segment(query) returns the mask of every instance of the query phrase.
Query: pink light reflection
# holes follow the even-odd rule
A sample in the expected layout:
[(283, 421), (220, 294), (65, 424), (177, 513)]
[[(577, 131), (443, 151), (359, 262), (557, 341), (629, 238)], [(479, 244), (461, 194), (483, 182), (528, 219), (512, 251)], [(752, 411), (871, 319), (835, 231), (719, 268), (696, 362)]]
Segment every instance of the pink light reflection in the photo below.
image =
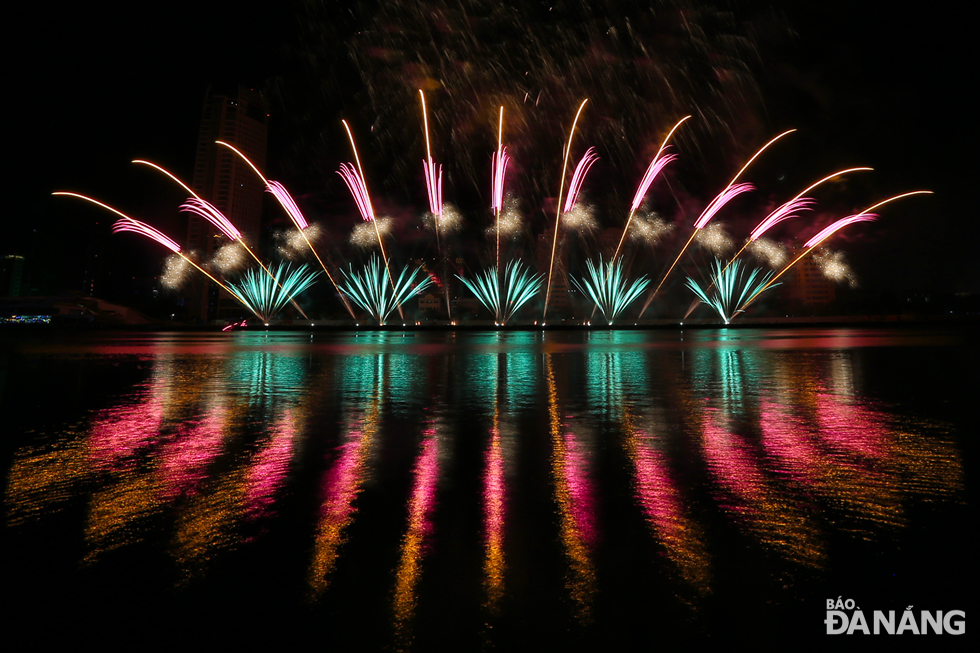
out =
[(282, 417), (274, 427), (269, 443), (254, 456), (254, 461), (246, 472), (244, 498), (246, 520), (256, 520), (271, 515), (276, 494), (285, 483), (293, 452), (296, 435), (295, 421), (290, 410), (286, 410)]
[(134, 454), (158, 443), (165, 407), (163, 382), (155, 382), (144, 394), (141, 401), (135, 404), (118, 405), (100, 412), (90, 428), (86, 444), (88, 456), (93, 468), (100, 471), (116, 470), (131, 465)]
[(580, 539), (590, 548), (594, 547), (597, 537), (597, 532), (595, 516), (595, 498), (589, 471), (590, 464), (587, 450), (583, 450), (574, 433), (570, 431), (564, 436), (565, 442), (565, 454), (563, 463), (564, 473), (568, 488), (569, 498), (569, 508), (574, 521), (574, 528)]
[(166, 500), (172, 500), (182, 495), (196, 493), (207, 476), (208, 468), (222, 452), (223, 444), (223, 427), (227, 409), (219, 404), (207, 412), (199, 422), (180, 425), (174, 440), (163, 446), (159, 455), (160, 465), (157, 473), (160, 477), (161, 497)]

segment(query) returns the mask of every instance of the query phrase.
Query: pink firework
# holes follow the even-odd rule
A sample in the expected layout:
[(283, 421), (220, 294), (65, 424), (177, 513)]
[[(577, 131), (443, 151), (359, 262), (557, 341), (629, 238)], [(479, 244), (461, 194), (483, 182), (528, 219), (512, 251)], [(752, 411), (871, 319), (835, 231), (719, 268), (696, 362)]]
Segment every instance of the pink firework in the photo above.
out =
[(127, 217), (126, 219), (117, 221), (112, 228), (112, 232), (117, 233), (127, 231), (141, 234), (163, 245), (175, 253), (179, 254), (181, 250), (180, 246), (174, 241), (158, 230), (142, 222)]
[(424, 169), (430, 208), (430, 212), (438, 218), (442, 216), (442, 165), (437, 166), (431, 158), (423, 162)]
[(859, 222), (872, 221), (876, 220), (878, 215), (869, 213), (862, 213), (843, 218), (838, 220), (822, 230), (804, 244), (804, 248), (808, 250), (816, 246), (829, 237), (841, 229), (851, 224)]
[(708, 223), (727, 203), (735, 197), (743, 193), (753, 190), (752, 184), (746, 183), (732, 184), (725, 188), (705, 209), (694, 225), (695, 229), (699, 230), (705, 227)]
[(268, 180), (267, 183), (266, 191), (272, 194), (279, 202), (297, 227), (298, 229), (302, 230), (306, 229), (309, 225), (292, 197), (280, 182)]
[(781, 222), (798, 216), (800, 212), (811, 210), (815, 201), (808, 198), (795, 198), (777, 208), (754, 229), (750, 235), (750, 241), (754, 241), (760, 237), (772, 227)]
[(492, 203), (491, 208), (498, 213), (502, 211), (504, 192), (504, 182), (506, 171), (510, 161), (510, 157), (506, 154), (506, 147), (499, 147), (497, 152), (492, 155)]
[(357, 170), (352, 164), (342, 163), (338, 174), (343, 178), (354, 198), (360, 213), (363, 220), (368, 221), (374, 221), (375, 217), (368, 193), (363, 179)]
[(580, 161), (575, 170), (569, 186), (569, 193), (566, 200), (563, 212), (568, 213), (575, 205), (585, 177), (591, 167), (599, 158), (595, 153), (594, 147), (590, 147)]
[(241, 240), (242, 236), (240, 232), (221, 211), (208, 202), (197, 198), (189, 198), (184, 204), (179, 207), (181, 211), (193, 213), (208, 220), (231, 240)]
[(653, 159), (648, 167), (644, 176), (642, 179), (631, 204), (631, 212), (636, 210), (642, 202), (649, 188), (660, 173), (669, 163), (678, 157), (674, 154), (665, 154), (661, 156), (658, 152), (658, 156)]

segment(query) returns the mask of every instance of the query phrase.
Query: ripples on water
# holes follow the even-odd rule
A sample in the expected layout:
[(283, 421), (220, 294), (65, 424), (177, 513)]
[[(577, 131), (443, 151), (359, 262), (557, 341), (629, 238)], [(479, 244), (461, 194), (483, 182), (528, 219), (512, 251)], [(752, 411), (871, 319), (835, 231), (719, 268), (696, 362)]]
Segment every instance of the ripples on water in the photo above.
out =
[(136, 637), (164, 641), (185, 627), (204, 628), (208, 643), (321, 641), (326, 647), (471, 650), (524, 644), (610, 650), (643, 642), (680, 643), (691, 637), (823, 637), (824, 599), (848, 595), (881, 609), (961, 608), (967, 582), (952, 577), (968, 550), (964, 523), (974, 514), (964, 494), (963, 432), (968, 397), (957, 376), (977, 363), (976, 349), (958, 332), (835, 329), (638, 332), (90, 335), (14, 342), (4, 349), (2, 403), (13, 429), (5, 438), (6, 593), (21, 605), (14, 634), (63, 642), (81, 632), (110, 641)]

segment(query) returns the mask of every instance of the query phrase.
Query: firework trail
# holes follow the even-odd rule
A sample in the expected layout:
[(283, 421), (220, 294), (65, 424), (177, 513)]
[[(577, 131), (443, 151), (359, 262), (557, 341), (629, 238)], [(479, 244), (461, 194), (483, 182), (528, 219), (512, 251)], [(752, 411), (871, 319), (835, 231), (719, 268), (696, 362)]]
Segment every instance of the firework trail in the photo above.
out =
[(860, 171), (873, 171), (871, 167), (858, 167), (841, 170), (831, 174), (810, 185), (790, 200), (777, 208), (764, 219), (751, 233), (748, 241), (731, 260), (729, 264), (735, 260), (750, 243), (756, 240), (778, 223), (796, 217), (803, 211), (811, 210), (815, 200), (803, 197), (807, 193), (829, 180), (848, 173)]
[(599, 158), (595, 153), (595, 147), (590, 147), (577, 165), (569, 185), (569, 190), (563, 211), (565, 213), (572, 211), (576, 204), (585, 177), (592, 166)]
[(579, 117), (589, 99), (582, 100), (582, 102), (575, 116), (572, 127), (569, 134), (568, 141), (563, 153), (563, 165), (556, 211), (555, 230), (553, 236), (552, 250), (550, 259), (545, 301), (542, 319), (542, 326), (544, 326), (547, 313), (548, 304), (550, 299), (552, 279), (560, 218), (560, 214), (562, 206), (562, 196), (564, 188), (567, 169), (568, 159), (570, 154), (572, 142)]
[(750, 297), (740, 308), (741, 313), (759, 295), (796, 264), (800, 260), (820, 244), (842, 228), (858, 222), (877, 220), (877, 215), (870, 212), (884, 205), (909, 196), (924, 194), (932, 194), (932, 191), (920, 190), (905, 193), (889, 198), (870, 206), (858, 213), (838, 220), (822, 230), (804, 244), (805, 249), (800, 255), (785, 267), (762, 288)]
[[(441, 221), (443, 212), (442, 191), (442, 168), (440, 164), (437, 169), (432, 157), (425, 99), (423, 91), (419, 88), (419, 94), (421, 101), (427, 158), (423, 163), (430, 210), (434, 217), (438, 258), (443, 265), (442, 276), (446, 278), (445, 260), (443, 256), (441, 245)], [(444, 285), (448, 319), (452, 322), (451, 305), (448, 283)]]
[[(798, 217), (801, 212), (810, 210), (815, 203), (815, 200), (803, 196), (827, 181), (847, 173), (862, 171), (873, 171), (871, 167), (857, 167), (837, 171), (815, 182), (803, 190), (790, 200), (778, 207), (763, 220), (759, 224), (751, 233), (749, 238), (743, 246), (728, 263), (728, 266), (735, 262), (746, 248), (756, 241), (770, 229), (781, 222), (793, 218)], [(685, 320), (698, 304), (698, 300), (694, 300), (684, 317)], [(707, 290), (711, 289), (710, 284)]]
[[(344, 306), (353, 319), (355, 317), (353, 311), (342, 294), (337, 284), (307, 236), (303, 230), (309, 226), (292, 197), (280, 183), (267, 179), (249, 159), (239, 150), (227, 142), (218, 139), (215, 143), (229, 149), (239, 156), (255, 173), (262, 181), (266, 188), (279, 202), (296, 226), (310, 250), (315, 256), (321, 267), (342, 300)], [(294, 300), (293, 305), (306, 317)], [(271, 273), (263, 266), (271, 277)]]
[[(108, 210), (124, 218), (114, 223), (112, 229), (113, 233), (124, 232), (132, 232), (141, 234), (162, 245), (188, 262), (229, 293), (232, 297), (238, 298), (228, 287), (194, 262), (181, 252), (181, 246), (158, 230), (151, 226), (135, 219), (110, 206), (92, 198), (80, 194), (69, 192), (53, 192), (54, 196), (67, 196), (79, 198)], [(253, 309), (246, 304), (246, 308)], [(260, 314), (254, 313), (261, 318)]]
[(744, 171), (767, 149), (774, 143), (783, 137), (797, 130), (791, 129), (776, 136), (764, 145), (749, 159), (721, 192), (704, 210), (701, 215), (695, 222), (695, 229), (691, 236), (665, 274), (656, 288), (648, 297), (639, 316), (643, 315), (669, 275), (696, 236), (698, 231), (704, 227), (725, 204), (737, 195), (752, 189), (750, 184), (735, 184)]
[[(363, 220), (373, 222), (375, 230), (385, 267), (387, 277), (393, 293), (397, 291), (390, 270), (388, 260), (380, 233), (377, 228), (373, 207), (367, 187), (355, 142), (349, 125), (345, 120), (341, 120), (349, 139), (357, 166), (356, 171), (352, 164), (342, 164), (339, 174), (343, 177), (356, 201)], [(404, 320), (404, 315), (399, 302), (398, 306), (399, 316)]]
[(673, 154), (665, 154), (668, 142), (676, 130), (687, 120), (692, 117), (688, 115), (679, 120), (668, 133), (646, 171), (638, 187), (633, 199), (630, 212), (621, 237), (613, 256), (611, 262), (616, 260), (618, 256), (634, 215), (641, 204), (649, 188), (657, 177), (668, 164), (678, 157)]
[(500, 244), (499, 235), (500, 231), (499, 218), (503, 209), (504, 199), (504, 184), (506, 172), (510, 159), (506, 152), (506, 148), (502, 144), (503, 121), (504, 115), (504, 107), (500, 105), (498, 128), (498, 149), (492, 156), (491, 174), (492, 178), (492, 194), (491, 207), (494, 212), (495, 218), (496, 244), (496, 265), (499, 270), (500, 264), (499, 248)]
[(180, 210), (194, 213), (208, 220), (231, 240), (238, 241), (271, 278), (272, 274), (252, 250), (244, 241), (240, 232), (218, 209), (201, 197), (181, 180), (161, 166), (145, 160), (133, 160), (132, 163), (150, 166), (162, 173), (174, 181), (184, 189), (192, 196), (185, 205), (181, 205)]

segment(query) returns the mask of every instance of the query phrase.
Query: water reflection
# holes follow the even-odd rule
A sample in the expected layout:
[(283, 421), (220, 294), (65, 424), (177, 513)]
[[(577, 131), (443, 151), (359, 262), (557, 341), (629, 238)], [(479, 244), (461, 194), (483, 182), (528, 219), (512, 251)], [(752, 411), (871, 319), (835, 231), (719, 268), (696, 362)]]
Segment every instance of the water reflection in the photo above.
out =
[[(610, 576), (603, 566), (606, 531), (630, 532), (612, 519), (637, 519), (644, 541), (662, 555), (628, 561), (638, 572), (650, 568), (676, 581), (678, 600), (695, 604), (718, 591), (733, 546), (748, 546), (764, 561), (758, 571), (786, 586), (838, 565), (828, 541), (875, 540), (915, 526), (908, 508), (914, 503), (955, 504), (963, 497), (963, 466), (956, 431), (947, 423), (913, 414), (887, 399), (891, 388), (870, 387), (865, 345), (880, 345), (880, 334), (844, 330), (794, 338), (791, 332), (673, 335), (632, 332), (563, 333), (413, 334), (376, 333), (307, 340), (249, 335), (219, 340), (144, 336), (125, 343), (81, 343), (92, 382), (113, 378), (126, 365), (138, 380), (43, 432), (23, 436), (12, 453), (5, 488), (6, 528), (19, 534), (81, 517), (82, 561), (90, 570), (113, 566), (116, 552), (142, 542), (167, 553), (176, 585), (191, 585), (232, 550), (264, 544), (285, 526), (304, 535), (281, 554), (304, 560), (306, 593), (295, 601), (324, 602), (343, 565), (380, 564), (386, 581), (370, 591), (384, 598), (398, 646), (409, 648), (427, 603), (419, 600), (424, 571), (439, 592), (459, 592), (453, 583), (472, 583), (460, 593), (488, 628), (505, 621), (520, 589), (548, 583), (548, 572), (528, 564), (531, 542), (560, 568), (563, 594), (571, 620), (587, 626), (596, 621), (603, 595), (598, 589)], [(458, 556), (473, 566), (447, 577), (430, 571), (447, 530), (472, 551)], [(391, 543), (377, 560), (358, 557), (352, 532)], [(54, 345), (33, 351), (31, 364), (56, 367), (73, 349)], [(438, 528), (445, 488), (453, 488), (458, 526)], [(287, 514), (281, 504), (290, 493), (310, 496)], [(630, 601), (644, 601), (659, 589), (630, 587)], [(539, 504), (552, 511), (553, 519), (537, 519)], [(515, 569), (529, 570), (530, 578), (514, 578)], [(363, 503), (369, 486), (377, 501)], [(737, 533), (738, 545), (723, 539)]]

